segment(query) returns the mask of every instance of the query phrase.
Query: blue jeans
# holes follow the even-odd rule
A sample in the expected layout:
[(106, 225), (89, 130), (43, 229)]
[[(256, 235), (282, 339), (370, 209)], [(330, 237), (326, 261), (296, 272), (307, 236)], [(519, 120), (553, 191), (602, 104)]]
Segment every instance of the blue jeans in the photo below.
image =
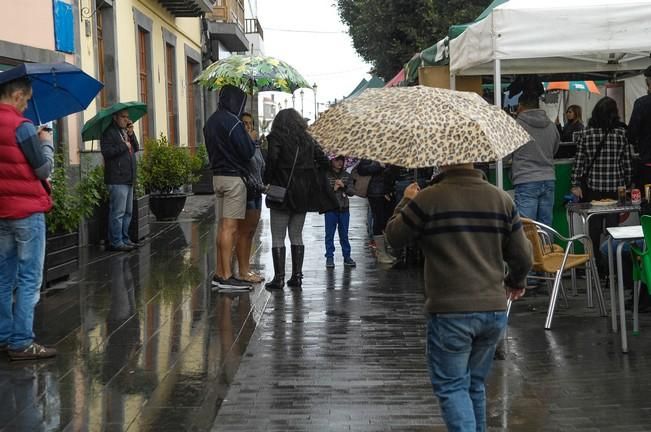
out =
[(432, 386), (435, 394), (439, 399), (443, 417), (449, 432), (482, 432), (486, 430), (485, 379), (491, 367), (496, 346), (507, 323), (507, 317), (504, 311), (489, 312), (432, 314), (427, 325), (427, 358)]
[(107, 185), (109, 193), (109, 242), (112, 247), (118, 247), (130, 241), (128, 234), (132, 216), (133, 200), (133, 185), (116, 185), (110, 184)]
[(538, 181), (519, 184), (514, 187), (515, 191), (515, 204), (521, 216), (537, 221), (549, 226), (552, 225), (555, 188), (555, 180), (549, 180), (547, 181)]
[(334, 242), (334, 237), (335, 231), (338, 231), (339, 238), (343, 256), (345, 259), (351, 257), (351, 248), (348, 236), (350, 214), (348, 210), (344, 211), (330, 211), (325, 213), (325, 243), (326, 249), (325, 258), (333, 258), (335, 249)]
[(33, 326), (34, 308), (39, 300), (42, 281), (46, 239), (45, 224), (45, 218), (43, 213), (36, 213), (28, 217), (14, 220), (0, 219), (0, 344), (6, 344), (11, 350), (21, 350), (30, 345), (34, 340)]

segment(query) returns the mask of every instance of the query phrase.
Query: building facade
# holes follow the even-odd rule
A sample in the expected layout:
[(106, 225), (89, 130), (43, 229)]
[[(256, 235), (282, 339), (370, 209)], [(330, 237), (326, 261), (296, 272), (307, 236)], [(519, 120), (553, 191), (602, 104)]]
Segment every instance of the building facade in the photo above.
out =
[(211, 63), (235, 53), (263, 54), (263, 30), (257, 16), (257, 0), (23, 0), (14, 2), (0, 14), (0, 71), (24, 62), (66, 62), (74, 64), (104, 83), (104, 89), (84, 112), (68, 116), (55, 123), (57, 141), (65, 145), (68, 163), (74, 166), (80, 163), (80, 154), (99, 150), (99, 142), (81, 142), (82, 125), (101, 109), (117, 102), (140, 101), (148, 104), (148, 114), (135, 124), (141, 141), (164, 134), (173, 145), (195, 147), (203, 142), (202, 128), (206, 118), (216, 110), (217, 93), (204, 91), (192, 82), (202, 69)]
[[(11, 3), (11, 7), (3, 7), (0, 16), (0, 72), (22, 63), (29, 62), (55, 63), (64, 61), (74, 64), (79, 64), (78, 43), (74, 35), (79, 23), (73, 17), (78, 14), (77, 4), (69, 0), (24, 0), (17, 2), (4, 1), (7, 6)], [(65, 117), (54, 124), (55, 145), (65, 146), (65, 151), (71, 163), (78, 163), (79, 159), (78, 151), (80, 138), (78, 131), (81, 127), (79, 115)]]
[(203, 111), (202, 92), (191, 82), (200, 73), (202, 66), (202, 16), (211, 10), (210, 0), (195, 0), (180, 2), (172, 0), (79, 0), (81, 4), (80, 15), (81, 26), (79, 38), (81, 67), (106, 84), (93, 105), (83, 113), (87, 119), (98, 110), (119, 101), (140, 101), (148, 104), (148, 114), (137, 123), (141, 141), (164, 134), (173, 145), (194, 147), (201, 138), (201, 130), (204, 118)]

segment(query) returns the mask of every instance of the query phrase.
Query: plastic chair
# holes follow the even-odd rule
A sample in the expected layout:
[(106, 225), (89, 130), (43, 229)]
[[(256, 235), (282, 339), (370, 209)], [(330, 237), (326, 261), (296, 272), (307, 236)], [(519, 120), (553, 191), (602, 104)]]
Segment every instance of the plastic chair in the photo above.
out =
[(634, 321), (633, 332), (634, 335), (639, 335), (639, 292), (641, 288), (641, 282), (645, 283), (648, 291), (651, 295), (651, 262), (651, 253), (647, 246), (651, 245), (651, 215), (643, 215), (640, 220), (643, 232), (645, 244), (645, 251), (641, 250), (634, 245), (630, 244), (632, 262), (634, 287), (633, 294), (634, 298), (633, 303), (633, 317)]
[[(553, 281), (547, 317), (545, 324), (545, 329), (550, 329), (557, 301), (559, 291), (562, 291), (562, 277), (564, 272), (580, 266), (586, 266), (586, 274), (590, 275), (587, 280), (587, 289), (590, 294), (593, 282), (595, 286), (601, 315), (606, 316), (606, 309), (593, 252), (591, 240), (587, 234), (581, 234), (569, 238), (565, 237), (549, 226), (523, 217), (522, 221), (525, 234), (532, 244), (533, 258), (533, 270), (549, 276), (541, 278)], [(571, 254), (572, 245), (578, 240), (584, 240), (587, 247), (588, 254)], [(565, 249), (548, 245), (541, 238), (541, 231), (543, 238), (547, 236), (567, 242)]]

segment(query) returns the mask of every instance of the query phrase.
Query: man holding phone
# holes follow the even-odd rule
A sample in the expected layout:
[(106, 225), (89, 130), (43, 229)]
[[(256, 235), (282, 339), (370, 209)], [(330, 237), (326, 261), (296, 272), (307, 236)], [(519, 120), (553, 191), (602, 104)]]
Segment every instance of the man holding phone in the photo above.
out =
[(101, 151), (104, 159), (105, 171), (105, 180), (109, 193), (109, 249), (116, 251), (130, 251), (138, 246), (129, 237), (129, 228), (132, 216), (134, 183), (136, 179), (136, 154), (139, 150), (139, 145), (133, 130), (133, 124), (126, 109), (113, 114), (113, 122), (103, 133), (100, 142)]
[(23, 114), (32, 95), (31, 83), (28, 78), (20, 78), (0, 85), (0, 351), (6, 351), (11, 360), (33, 360), (56, 356), (55, 348), (47, 348), (34, 342), (33, 322), (34, 308), (40, 298), (46, 242), (45, 214), (52, 206), (47, 180), (53, 168), (53, 146), (51, 133), (44, 128), (37, 129)]

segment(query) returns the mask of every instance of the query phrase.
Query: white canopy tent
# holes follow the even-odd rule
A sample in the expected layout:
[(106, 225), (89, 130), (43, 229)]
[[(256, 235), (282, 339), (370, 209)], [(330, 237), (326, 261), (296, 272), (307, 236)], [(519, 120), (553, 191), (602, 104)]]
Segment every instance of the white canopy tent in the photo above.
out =
[[(651, 64), (651, 0), (509, 0), (493, 9), (485, 19), (471, 25), (458, 37), (450, 41), (450, 68), (453, 84), (455, 75), (495, 75), (495, 104), (501, 106), (501, 74), (517, 74), (590, 73), (606, 77), (644, 69)], [(502, 186), (502, 173), (500, 160), (497, 173), (498, 185)]]

